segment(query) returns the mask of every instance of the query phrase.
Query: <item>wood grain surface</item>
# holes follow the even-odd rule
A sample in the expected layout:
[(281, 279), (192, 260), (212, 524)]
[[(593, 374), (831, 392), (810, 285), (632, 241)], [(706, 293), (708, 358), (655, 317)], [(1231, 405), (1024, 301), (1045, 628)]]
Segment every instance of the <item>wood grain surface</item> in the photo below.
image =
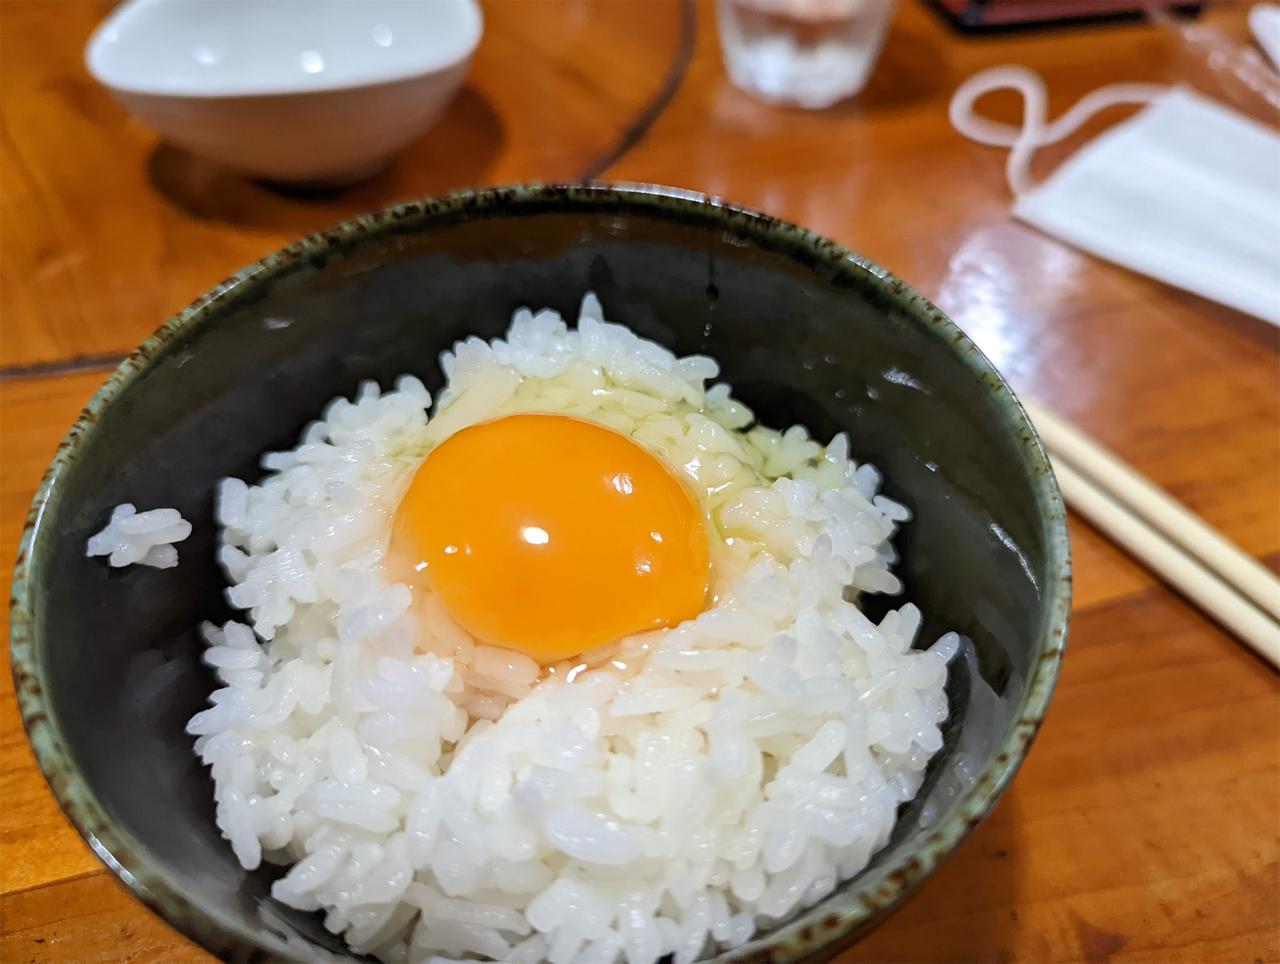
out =
[[(689, 24), (676, 0), (501, 0), (485, 4), (486, 34), (467, 85), (442, 121), (376, 180), (335, 196), (291, 197), (243, 180), (168, 146), (126, 116), (84, 72), (80, 51), (108, 2), (1, 0), (0, 28), (0, 562), (6, 582), (23, 515), (53, 449), (110, 364), (211, 283), (304, 233), (402, 198), (469, 185), (601, 176), (696, 188), (800, 222), (882, 262), (940, 304), (1011, 379), (1078, 422), (1272, 568), (1280, 562), (1280, 337), (1271, 326), (1085, 256), (1010, 220), (1000, 152), (967, 143), (946, 122), (949, 92), (973, 71), (999, 63), (1027, 64), (1045, 76), (1054, 115), (1095, 86), (1119, 80), (1211, 82), (1168, 31), (1143, 22), (997, 37), (959, 37), (916, 2), (901, 4), (869, 89), (838, 108), (810, 113), (765, 106), (734, 90), (722, 72), (711, 7), (698, 5)], [(1072, 519), (1078, 593), (1069, 649), (1053, 709), (1025, 767), (996, 811), (897, 915), (841, 958), (849, 961), (1280, 960), (1280, 683), (1262, 664), (1088, 527)], [(201, 961), (205, 954), (129, 897), (67, 824), (41, 778), (22, 734), (7, 666), (0, 671), (0, 961)], [(693, 53), (679, 88), (648, 130), (633, 129), (656, 100), (690, 40)], [(1039, 174), (1124, 113), (1115, 109), (1035, 162)], [(1204, 19), (1237, 39), (1245, 36), (1243, 5), (1219, 4)], [(993, 95), (982, 106), (1004, 120), (1019, 116), (1014, 96)]]

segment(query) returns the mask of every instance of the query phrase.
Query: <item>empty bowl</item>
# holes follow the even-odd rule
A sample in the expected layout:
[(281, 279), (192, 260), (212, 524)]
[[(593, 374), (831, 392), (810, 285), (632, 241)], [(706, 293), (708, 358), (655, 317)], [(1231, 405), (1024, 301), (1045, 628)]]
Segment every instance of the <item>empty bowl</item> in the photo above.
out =
[(131, 114), (182, 148), (251, 176), (294, 184), (337, 186), (370, 177), (388, 163), (395, 152), (427, 130), (437, 120), (462, 83), (483, 28), (476, 0), (332, 2), (328, 0), (256, 0), (252, 3), (211, 0), (130, 0), (112, 13), (91, 38), (85, 54), (89, 70)]

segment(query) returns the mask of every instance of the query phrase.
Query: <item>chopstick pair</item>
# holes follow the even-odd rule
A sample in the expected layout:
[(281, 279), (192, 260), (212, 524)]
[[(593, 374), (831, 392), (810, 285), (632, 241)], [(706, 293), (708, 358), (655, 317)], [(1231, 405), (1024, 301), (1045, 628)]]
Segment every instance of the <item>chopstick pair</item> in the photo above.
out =
[(1023, 404), (1047, 448), (1066, 503), (1275, 667), (1280, 670), (1280, 580), (1188, 509), (1162, 491), (1069, 422), (1035, 402), (1023, 398)]

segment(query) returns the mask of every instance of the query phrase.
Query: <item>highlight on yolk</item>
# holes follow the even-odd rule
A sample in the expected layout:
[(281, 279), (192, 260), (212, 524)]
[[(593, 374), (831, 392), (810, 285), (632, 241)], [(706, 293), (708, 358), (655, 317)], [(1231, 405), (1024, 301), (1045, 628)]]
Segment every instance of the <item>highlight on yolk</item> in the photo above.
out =
[(430, 588), (460, 625), (484, 642), (523, 652), (543, 664), (576, 655), (636, 632), (674, 625), (703, 611), (709, 585), (709, 546), (700, 506), (672, 470), (632, 439), (598, 424), (557, 414), (518, 414), (471, 426), (452, 435), (426, 457), (398, 509), (393, 529), (392, 556), (408, 566), (410, 582)]

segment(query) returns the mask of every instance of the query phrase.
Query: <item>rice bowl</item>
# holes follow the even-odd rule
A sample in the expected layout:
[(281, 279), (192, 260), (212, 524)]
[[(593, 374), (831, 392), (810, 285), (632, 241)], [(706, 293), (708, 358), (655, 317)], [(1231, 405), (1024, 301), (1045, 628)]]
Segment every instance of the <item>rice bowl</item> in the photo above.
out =
[[(600, 290), (611, 317), (681, 354), (709, 354), (766, 425), (808, 425), (823, 442), (848, 429), (857, 454), (883, 469), (886, 489), (914, 515), (893, 539), (902, 558), (892, 566), (924, 613), (925, 642), (953, 628), (969, 638), (948, 668), (945, 738), (914, 800), (900, 810), (893, 836), (863, 873), (725, 958), (770, 954), (787, 960), (826, 952), (875, 926), (939, 865), (997, 800), (1022, 760), (1049, 701), (1063, 649), (1070, 598), (1070, 566), (1064, 511), (1042, 448), (1001, 376), (953, 324), (910, 287), (857, 254), (788, 224), (710, 199), (653, 187), (527, 186), (472, 192), (404, 204), (309, 237), (239, 272), (175, 316), (113, 374), (68, 435), (34, 501), (15, 567), (10, 640), (18, 702), (35, 755), (69, 818), (135, 896), (214, 954), (228, 959), (288, 959), (345, 951), (314, 915), (285, 907), (268, 894), (282, 868), (245, 872), (214, 825), (210, 781), (182, 727), (207, 702), (213, 675), (200, 663), (199, 621), (240, 619), (223, 601), (226, 579), (215, 562), (214, 484), (220, 477), (259, 480), (262, 452), (288, 449), (334, 395), (351, 395), (361, 379), (375, 379), (387, 391), (410, 365), (435, 395), (442, 386), (429, 361), (458, 339), (499, 337), (516, 304), (554, 305), (568, 318), (577, 314), (568, 291)], [(84, 556), (86, 539), (106, 524), (111, 506), (128, 502), (142, 509), (173, 505), (194, 527), (177, 569), (115, 568)], [(973, 696), (985, 679), (992, 712), (981, 725)], [(864, 606), (878, 623), (892, 598), (867, 594)]]
[[(206, 660), (224, 684), (187, 726), (215, 780), (218, 826), (247, 870), (266, 860), (291, 865), (271, 893), (288, 906), (315, 912), (355, 950), (393, 961), (444, 958), (647, 964), (670, 954), (680, 963), (742, 944), (857, 874), (889, 838), (899, 805), (914, 796), (931, 756), (942, 746), (946, 666), (961, 644), (953, 633), (924, 649), (912, 649), (921, 618), (910, 602), (873, 624), (857, 606), (861, 593), (899, 593), (890, 538), (909, 512), (878, 494), (879, 473), (850, 459), (847, 435), (820, 446), (803, 428), (767, 429), (732, 395), (711, 358), (678, 356), (603, 319), (600, 303), (588, 294), (574, 330), (553, 311), (518, 311), (505, 339), (468, 339), (441, 358), (447, 382), (435, 405), (419, 379), (403, 375), (388, 393), (366, 382), (353, 400), (336, 398), (291, 451), (265, 455), (267, 477), (253, 487), (234, 477), (221, 483), (217, 510), (228, 599), (245, 620), (205, 626)], [(387, 567), (391, 520), (415, 470), (447, 438), (471, 425), (529, 410), (573, 415), (628, 435), (681, 471), (711, 521), (713, 589), (709, 605), (696, 617), (548, 666), (470, 636), (431, 593), (415, 593)]]

